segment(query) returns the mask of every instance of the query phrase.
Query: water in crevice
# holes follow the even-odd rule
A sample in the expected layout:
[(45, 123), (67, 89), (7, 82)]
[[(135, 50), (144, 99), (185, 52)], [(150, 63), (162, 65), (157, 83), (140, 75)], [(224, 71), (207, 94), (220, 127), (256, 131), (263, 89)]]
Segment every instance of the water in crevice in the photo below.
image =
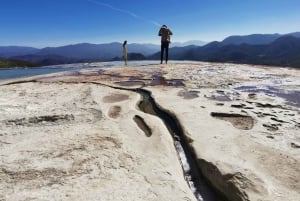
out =
[(194, 194), (198, 201), (224, 201), (224, 199), (211, 189), (201, 174), (199, 169), (197, 165), (197, 160), (195, 154), (191, 150), (186, 139), (185, 139), (183, 134), (183, 130), (177, 119), (169, 113), (158, 107), (154, 100), (151, 96), (150, 92), (142, 89), (135, 90), (143, 97), (139, 105), (140, 110), (146, 113), (157, 116), (163, 120), (174, 140), (174, 145), (178, 153), (179, 158), (184, 172), (184, 176)]

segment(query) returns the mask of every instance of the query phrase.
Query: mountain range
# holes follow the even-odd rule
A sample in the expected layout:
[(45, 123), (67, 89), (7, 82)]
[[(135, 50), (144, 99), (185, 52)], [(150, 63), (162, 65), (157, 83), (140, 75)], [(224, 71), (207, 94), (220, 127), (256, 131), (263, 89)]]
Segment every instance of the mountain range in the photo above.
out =
[[(189, 41), (185, 43), (177, 43), (175, 42), (170, 45), (170, 59), (179, 60), (193, 60), (202, 61), (223, 62), (244, 63), (270, 65), (287, 66), (300, 67), (300, 32), (285, 34), (256, 34), (241, 36), (230, 36), (219, 42), (215, 41), (207, 44), (202, 41)], [(112, 43), (98, 44), (83, 43), (58, 47), (48, 47), (40, 49), (31, 47), (9, 46), (0, 46), (0, 59), (9, 59), (26, 61), (36, 65), (47, 65), (83, 62), (121, 60), (122, 56), (122, 44), (117, 42)], [(140, 44), (134, 43), (127, 45), (129, 60), (160, 59), (160, 45), (150, 44)]]
[[(93, 59), (108, 60), (114, 57), (122, 55), (122, 43), (114, 42), (113, 43), (99, 44), (82, 43), (57, 47), (48, 47), (40, 49), (30, 47), (8, 46), (0, 46), (0, 57), (5, 58), (22, 56), (27, 55), (45, 56), (46, 55), (54, 55), (76, 59)], [(140, 44), (135, 43), (131, 44), (128, 44), (127, 47), (131, 52), (137, 52), (145, 55), (149, 55), (159, 51), (160, 47), (159, 45), (147, 44)]]
[(283, 36), (289, 36), (300, 37), (300, 32), (292, 32), (294, 33), (283, 34), (285, 35), (279, 34), (254, 34), (243, 36), (237, 36), (239, 35), (234, 36), (230, 36), (224, 39), (222, 42), (223, 45), (231, 45), (229, 44), (239, 45), (244, 43), (254, 45), (258, 45), (267, 44), (271, 43), (277, 39)]
[[(223, 62), (253, 64), (268, 65), (281, 66), (300, 67), (300, 39), (293, 36), (287, 35), (279, 38), (269, 44), (255, 45), (244, 43), (237, 45), (231, 44), (225, 45), (221, 42), (214, 42), (202, 47), (195, 47), (181, 53), (179, 58), (178, 58), (178, 54), (173, 56), (178, 59), (196, 60), (200, 61)], [(170, 56), (172, 59), (172, 55)]]

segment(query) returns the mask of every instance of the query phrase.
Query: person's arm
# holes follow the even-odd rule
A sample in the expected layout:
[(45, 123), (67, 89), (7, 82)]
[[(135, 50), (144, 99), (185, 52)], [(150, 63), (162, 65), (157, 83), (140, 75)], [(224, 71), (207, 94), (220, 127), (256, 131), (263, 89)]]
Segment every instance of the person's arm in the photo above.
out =
[(173, 35), (172, 31), (169, 29), (169, 35)]
[(160, 29), (158, 35), (158, 36), (162, 36), (162, 29)]

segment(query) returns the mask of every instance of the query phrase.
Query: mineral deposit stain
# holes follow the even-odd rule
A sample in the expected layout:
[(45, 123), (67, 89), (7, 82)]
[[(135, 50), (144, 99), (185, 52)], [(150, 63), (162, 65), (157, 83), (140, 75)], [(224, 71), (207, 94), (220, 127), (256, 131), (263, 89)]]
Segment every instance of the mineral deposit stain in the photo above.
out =
[(250, 116), (243, 115), (239, 114), (225, 113), (221, 113), (213, 112), (212, 111), (211, 116), (216, 118), (219, 119), (224, 120), (229, 122), (235, 127), (242, 130), (249, 130), (253, 128), (254, 124), (254, 119)]
[(241, 86), (234, 88), (237, 90), (246, 92), (250, 92), (251, 96), (249, 98), (252, 98), (252, 93), (254, 98), (256, 96), (255, 93), (263, 93), (267, 95), (275, 96), (280, 97), (286, 100), (288, 104), (296, 107), (300, 107), (300, 91), (294, 90), (283, 90), (277, 87), (271, 86), (266, 86), (262, 88), (258, 88), (257, 86)]
[(132, 81), (138, 81), (142, 79), (140, 76), (130, 76), (129, 80)]
[(90, 140), (94, 140), (98, 141), (98, 144), (99, 148), (107, 149), (118, 148), (118, 149), (121, 148), (122, 145), (120, 141), (119, 143), (119, 140), (115, 138), (107, 136), (108, 137), (100, 137), (100, 136), (93, 139), (92, 137)]
[(160, 85), (165, 86), (173, 86), (175, 87), (184, 86), (183, 81), (184, 80), (176, 79), (172, 79), (168, 80), (160, 73), (158, 73), (156, 74), (151, 77), (151, 81), (149, 85), (152, 86), (156, 86)]
[(127, 87), (134, 86), (141, 87), (145, 85), (146, 84), (142, 81), (132, 80), (128, 80), (130, 81), (124, 81), (116, 82), (114, 83), (120, 86)]
[(33, 117), (16, 119), (10, 120), (5, 121), (6, 125), (14, 125), (27, 126), (31, 126), (35, 124), (46, 124), (59, 122), (66, 121), (66, 122), (73, 121), (75, 116), (67, 114), (65, 115), (53, 115), (37, 116)]
[(183, 97), (185, 99), (193, 99), (199, 97), (198, 93), (201, 93), (198, 91), (194, 91), (190, 90), (192, 91), (182, 90), (178, 92), (177, 95)]
[(111, 103), (120, 102), (126, 100), (130, 99), (129, 98), (129, 95), (119, 93), (115, 93), (113, 94), (112, 94), (108, 96), (103, 97), (103, 102), (107, 103)]
[(120, 115), (120, 113), (122, 109), (120, 106), (113, 106), (109, 108), (108, 115), (109, 117), (115, 119), (119, 117)]
[(153, 75), (151, 79), (152, 80), (150, 85), (152, 86), (161, 85), (167, 85), (167, 82), (165, 78), (160, 74), (155, 74), (157, 75)]
[(232, 101), (232, 100), (229, 94), (227, 94), (223, 91), (218, 90), (209, 97), (207, 97), (208, 99), (222, 102), (231, 101)]
[(232, 104), (231, 107), (238, 108), (245, 108), (246, 105), (244, 104)]
[(82, 73), (78, 71), (72, 71), (67, 73), (66, 74), (66, 75), (71, 76), (82, 76)]
[(267, 130), (272, 131), (277, 131), (279, 129), (277, 125), (275, 124), (263, 124), (263, 127), (267, 128)]
[(3, 182), (15, 184), (18, 183), (24, 183), (24, 187), (29, 188), (33, 186), (31, 185), (36, 185), (40, 187), (47, 186), (51, 186), (55, 184), (61, 184), (62, 180), (73, 177), (79, 177), (82, 175), (90, 173), (92, 171), (89, 169), (84, 169), (81, 167), (86, 162), (84, 162), (79, 165), (74, 165), (72, 169), (66, 170), (65, 169), (47, 168), (39, 170), (35, 169), (26, 169), (21, 171), (17, 171), (4, 168), (0, 168), (0, 175), (4, 175)]

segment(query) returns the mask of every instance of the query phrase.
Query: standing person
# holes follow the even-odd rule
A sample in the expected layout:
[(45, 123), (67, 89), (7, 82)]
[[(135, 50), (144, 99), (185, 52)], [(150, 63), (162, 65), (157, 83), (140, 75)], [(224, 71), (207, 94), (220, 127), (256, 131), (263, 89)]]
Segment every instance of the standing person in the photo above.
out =
[(126, 44), (127, 46), (127, 41), (126, 39), (123, 43), (123, 56), (125, 63), (126, 67), (127, 65), (127, 49)]
[(168, 61), (168, 52), (170, 40), (170, 35), (172, 35), (173, 34), (169, 28), (165, 25), (163, 25), (160, 29), (158, 35), (161, 36), (161, 65), (163, 61), (164, 50), (166, 53), (165, 58), (166, 64)]

